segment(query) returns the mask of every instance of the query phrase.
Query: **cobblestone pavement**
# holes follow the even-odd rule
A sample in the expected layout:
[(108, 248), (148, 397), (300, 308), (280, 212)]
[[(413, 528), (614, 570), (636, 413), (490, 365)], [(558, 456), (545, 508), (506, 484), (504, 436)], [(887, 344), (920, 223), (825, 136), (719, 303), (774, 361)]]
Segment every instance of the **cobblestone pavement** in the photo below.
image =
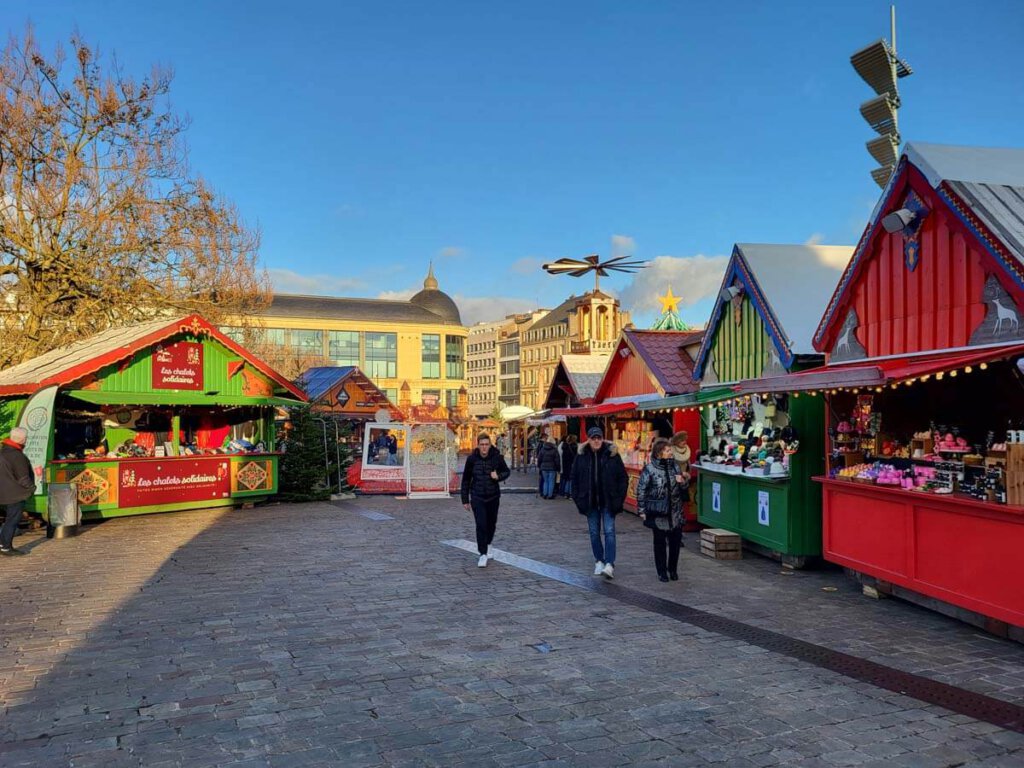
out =
[[(364, 497), (336, 504), (274, 506), (250, 511), (181, 513), (109, 521), (66, 541), (23, 536), (31, 557), (0, 559), (0, 765), (7, 766), (542, 766), (853, 766), (1024, 766), (1024, 735), (960, 715), (499, 562), (480, 570), (473, 555), (440, 542), (473, 537), (471, 519), (457, 502)], [(777, 563), (752, 556), (738, 562), (716, 562), (685, 550), (678, 583), (661, 584), (654, 576), (648, 531), (629, 515), (620, 518), (616, 583), (1013, 702), (1024, 703), (1024, 648), (899, 601), (869, 601), (837, 570), (784, 574)], [(593, 569), (583, 520), (568, 503), (512, 494), (504, 500), (495, 545), (508, 552), (585, 573)]]

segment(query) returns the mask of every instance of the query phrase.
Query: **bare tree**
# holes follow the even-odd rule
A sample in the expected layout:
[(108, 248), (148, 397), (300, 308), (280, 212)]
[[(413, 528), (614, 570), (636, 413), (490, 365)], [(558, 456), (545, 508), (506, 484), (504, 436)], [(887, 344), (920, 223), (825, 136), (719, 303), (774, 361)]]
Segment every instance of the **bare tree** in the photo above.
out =
[(229, 317), (247, 317), (269, 301), (269, 279), (257, 262), (259, 231), (245, 225), (234, 205), (220, 196), (189, 169), (184, 134), (188, 123), (172, 111), (168, 102), (172, 73), (156, 67), (141, 81), (125, 75), (115, 60), (105, 67), (97, 53), (76, 36), (70, 40), (70, 57), (62, 46), (45, 58), (28, 28), (22, 40), (12, 37), (0, 55), (0, 305), (0, 366), (16, 363), (101, 330), (166, 314), (198, 311), (215, 323)]

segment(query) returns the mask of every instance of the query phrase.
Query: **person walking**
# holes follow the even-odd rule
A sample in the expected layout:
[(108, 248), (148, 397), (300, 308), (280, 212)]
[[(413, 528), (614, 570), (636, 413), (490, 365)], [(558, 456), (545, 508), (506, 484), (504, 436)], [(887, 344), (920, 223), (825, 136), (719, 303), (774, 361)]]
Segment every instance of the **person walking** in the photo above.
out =
[(388, 455), (387, 462), (389, 466), (397, 466), (398, 464), (397, 456), (398, 448), (398, 441), (396, 436), (390, 432), (387, 435), (387, 443)]
[(542, 481), (540, 495), (545, 499), (555, 499), (555, 478), (560, 466), (560, 458), (553, 438), (549, 437), (539, 444), (537, 452), (537, 462)]
[(28, 553), (13, 546), (13, 540), (23, 514), (24, 502), (34, 494), (36, 487), (33, 469), (29, 460), (24, 453), (24, 447), (27, 440), (27, 430), (16, 426), (0, 446), (0, 505), (5, 507), (6, 519), (0, 531), (0, 555), (24, 555)]
[(636, 495), (638, 512), (646, 527), (652, 529), (655, 565), (660, 581), (678, 580), (678, 562), (682, 538), (684, 500), (689, 484), (689, 475), (681, 473), (675, 461), (673, 444), (668, 439), (657, 439), (652, 448), (651, 459), (642, 471), (638, 482)]
[(572, 472), (578, 449), (578, 441), (576, 435), (570, 433), (563, 442), (561, 446), (562, 472), (561, 479), (561, 494), (566, 498), (571, 498), (572, 494)]
[(476, 534), (479, 556), (478, 567), (486, 567), (488, 561), (492, 556), (487, 552), (495, 534), (501, 492), (499, 483), (510, 477), (510, 471), (502, 455), (492, 446), (488, 434), (479, 434), (477, 441), (477, 447), (468, 457), (463, 473), (461, 485), (461, 498), (464, 508), (473, 512), (476, 525)]
[(595, 560), (594, 575), (603, 575), (610, 580), (614, 577), (614, 565), (616, 553), (615, 528), (615, 517), (621, 513), (627, 492), (628, 480), (622, 460), (614, 443), (605, 441), (602, 429), (596, 425), (587, 430), (588, 441), (579, 447), (573, 467), (573, 473), (571, 478), (573, 499), (579, 512), (587, 518), (592, 549)]

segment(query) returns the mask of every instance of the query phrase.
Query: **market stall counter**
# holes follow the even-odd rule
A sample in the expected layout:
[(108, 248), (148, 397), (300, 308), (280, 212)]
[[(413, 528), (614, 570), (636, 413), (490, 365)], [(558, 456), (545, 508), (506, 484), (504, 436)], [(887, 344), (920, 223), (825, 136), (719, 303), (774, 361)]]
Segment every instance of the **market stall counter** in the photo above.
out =
[(6, 430), (17, 423), (29, 432), (26, 452), (37, 474), (37, 493), (27, 504), (28, 511), (47, 517), (48, 485), (73, 483), (84, 519), (251, 503), (274, 495), (278, 487), (275, 416), (278, 408), (306, 401), (301, 391), (197, 315), (111, 330), (0, 372), (0, 417)]

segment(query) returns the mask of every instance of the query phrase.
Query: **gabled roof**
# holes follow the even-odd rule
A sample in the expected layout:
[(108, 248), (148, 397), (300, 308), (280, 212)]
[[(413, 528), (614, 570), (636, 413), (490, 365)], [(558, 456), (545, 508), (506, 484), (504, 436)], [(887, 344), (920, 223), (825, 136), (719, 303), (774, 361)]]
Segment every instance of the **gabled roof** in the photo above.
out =
[[(814, 354), (813, 337), (823, 307), (834, 289), (854, 251), (853, 246), (762, 244), (741, 243), (735, 245), (721, 285), (723, 291), (737, 282), (741, 284), (763, 322), (777, 350), (781, 362), (787, 370), (797, 355)], [(697, 375), (701, 377), (726, 303), (718, 298), (696, 362)]]
[(303, 402), (306, 398), (301, 391), (266, 364), (245, 350), (199, 315), (194, 314), (172, 319), (165, 318), (131, 326), (112, 328), (88, 338), (51, 351), (0, 372), (0, 394), (13, 395), (31, 394), (46, 386), (70, 384), (113, 364), (126, 360), (139, 351), (181, 334), (208, 335), (230, 350), (272, 380), (279, 387)]
[(550, 399), (553, 390), (559, 377), (559, 369), (563, 370), (578, 401), (593, 400), (609, 359), (609, 355), (583, 354), (562, 355), (552, 377), (547, 399)]
[(917, 169), (962, 222), (976, 235), (979, 242), (1007, 271), (1013, 281), (1024, 287), (1020, 273), (1024, 264), (1024, 149), (973, 147), (914, 142), (907, 144), (895, 171), (878, 201), (847, 268), (843, 273), (815, 332), (814, 342), (817, 349), (824, 345), (826, 332), (847, 291), (851, 288), (859, 267), (881, 224), (881, 219), (892, 207), (893, 197), (910, 165)]
[(640, 330), (628, 328), (622, 331), (623, 338), (638, 356), (643, 360), (666, 394), (676, 394), (690, 391), (697, 386), (693, 378), (694, 361), (684, 349), (701, 341), (705, 331), (668, 331)]
[(303, 372), (295, 382), (297, 386), (304, 390), (311, 403), (315, 403), (333, 390), (344, 384), (348, 379), (353, 379), (366, 394), (370, 401), (378, 403), (383, 407), (388, 406), (394, 407), (385, 394), (357, 366), (321, 366), (310, 368)]
[(693, 377), (695, 363), (685, 349), (700, 342), (704, 334), (703, 330), (685, 332), (671, 331), (641, 330), (627, 328), (622, 331), (615, 353), (611, 356), (595, 396), (596, 400), (604, 400), (603, 393), (611, 384), (611, 378), (619, 358), (618, 351), (624, 343), (643, 363), (666, 395), (684, 393), (696, 389), (697, 385)]

